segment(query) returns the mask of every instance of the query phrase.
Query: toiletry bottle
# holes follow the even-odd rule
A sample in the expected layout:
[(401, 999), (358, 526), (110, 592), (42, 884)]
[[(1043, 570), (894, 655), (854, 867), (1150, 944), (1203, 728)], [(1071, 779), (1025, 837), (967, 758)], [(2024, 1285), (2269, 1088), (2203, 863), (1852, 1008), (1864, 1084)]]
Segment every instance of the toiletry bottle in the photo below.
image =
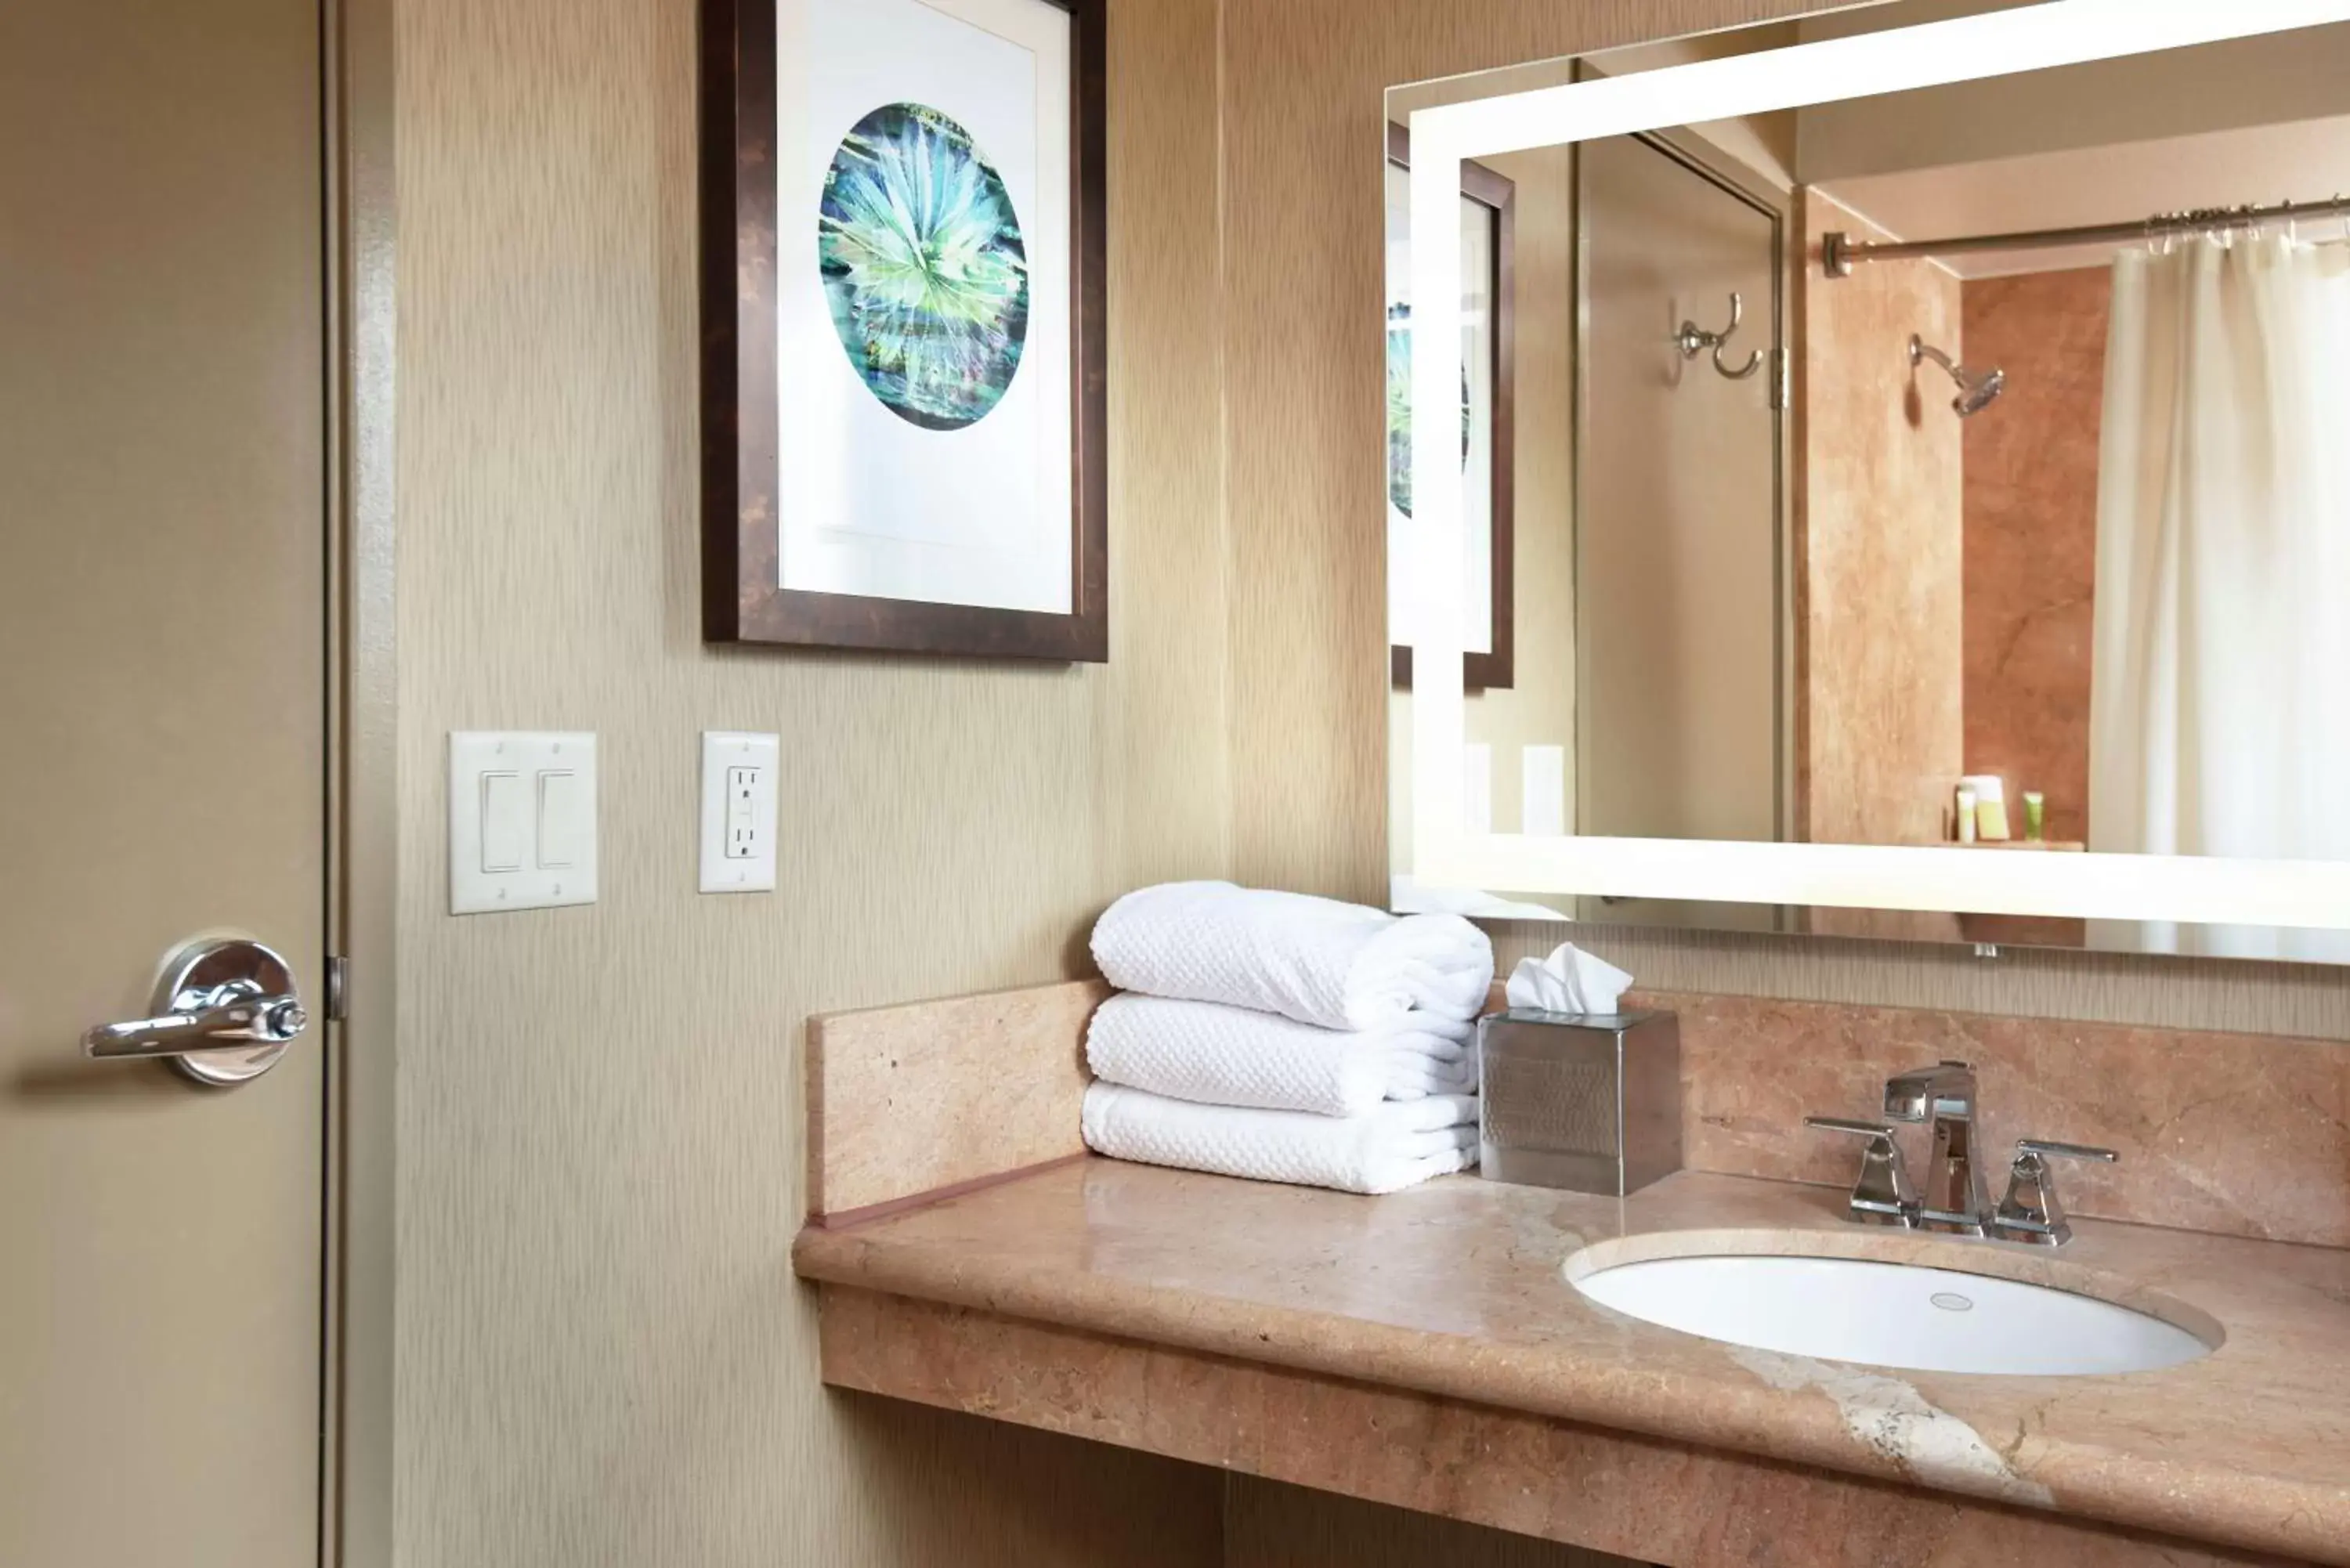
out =
[(1962, 785), (1957, 790), (1956, 805), (1958, 842), (1964, 844), (1973, 844), (1977, 837), (1977, 800), (1973, 788)]
[(1976, 802), (1977, 836), (1984, 841), (2007, 841), (2011, 836), (2006, 809), (2004, 781), (2001, 775), (1979, 774), (1963, 777), (1960, 783), (1972, 791)]

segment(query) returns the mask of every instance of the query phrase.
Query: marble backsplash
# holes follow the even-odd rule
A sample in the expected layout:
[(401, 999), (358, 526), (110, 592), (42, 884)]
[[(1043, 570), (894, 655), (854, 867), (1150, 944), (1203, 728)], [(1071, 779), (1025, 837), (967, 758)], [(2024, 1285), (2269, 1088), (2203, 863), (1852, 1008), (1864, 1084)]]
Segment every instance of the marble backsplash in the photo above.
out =
[[(2065, 1205), (2077, 1215), (2269, 1239), (2350, 1247), (2350, 1042), (1650, 990), (1635, 991), (1627, 1004), (1677, 1012), (1682, 1042), (1685, 1162), (1690, 1169), (1832, 1185), (1849, 1184), (1858, 1158), (1852, 1140), (1806, 1129), (1805, 1115), (1874, 1116), (1886, 1077), (1939, 1059), (1964, 1059), (1977, 1067), (1991, 1197), (2003, 1190), (2005, 1153), (2023, 1136), (2110, 1147), (2123, 1155), (2116, 1166), (2066, 1164), (2056, 1177)], [(1085, 1023), (1107, 988), (1085, 981), (812, 1019), (806, 1053), (811, 1120), (809, 1212), (838, 1222), (1084, 1152), (1077, 1132)], [(1912, 1169), (1922, 1168), (1925, 1133), (1917, 1128)]]
[(1087, 1020), (1111, 990), (1098, 979), (1037, 986), (816, 1016), (807, 1021), (805, 1068), (808, 1122), (806, 1211), (814, 1219), (847, 1223), (1085, 1152), (1079, 1134), (1080, 1107), (1087, 1080), (1083, 1043)]
[[(1805, 1115), (1876, 1116), (1887, 1076), (1941, 1059), (1967, 1060), (1977, 1069), (1991, 1198), (2003, 1189), (2006, 1155), (2023, 1136), (2110, 1147), (2123, 1156), (2116, 1166), (2065, 1163), (2056, 1178), (2066, 1208), (2078, 1215), (2285, 1241), (2350, 1247), (2350, 1045), (2336, 1042), (1690, 993), (1635, 992), (1627, 1005), (1672, 1009), (1680, 1016), (1686, 1164), (1692, 1169), (1822, 1183), (1848, 1184), (1857, 1168), (1854, 1141), (1805, 1128)], [(1911, 1168), (1923, 1163), (1921, 1128)]]

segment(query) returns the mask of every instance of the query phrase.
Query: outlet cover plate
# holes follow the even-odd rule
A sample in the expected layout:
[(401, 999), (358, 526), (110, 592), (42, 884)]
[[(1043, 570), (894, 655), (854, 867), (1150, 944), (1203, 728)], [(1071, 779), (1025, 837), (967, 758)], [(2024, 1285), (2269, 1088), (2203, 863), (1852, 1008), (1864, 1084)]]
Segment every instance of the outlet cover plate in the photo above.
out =
[[(777, 734), (737, 732), (704, 732), (702, 736), (701, 805), (699, 817), (699, 888), (704, 893), (772, 892), (776, 885), (776, 808), (780, 743)], [(744, 767), (752, 770), (749, 854), (729, 855), (729, 844), (741, 822), (729, 799), (730, 774)]]

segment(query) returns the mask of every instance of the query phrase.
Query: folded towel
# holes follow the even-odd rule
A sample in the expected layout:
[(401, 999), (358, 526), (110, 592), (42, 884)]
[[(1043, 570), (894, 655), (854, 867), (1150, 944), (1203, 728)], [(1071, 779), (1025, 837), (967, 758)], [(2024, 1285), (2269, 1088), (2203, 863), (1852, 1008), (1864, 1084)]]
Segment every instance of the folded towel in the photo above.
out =
[(1255, 1179), (1288, 1182), (1369, 1194), (1389, 1192), (1474, 1165), (1477, 1156), (1476, 1100), (1450, 1095), (1381, 1105), (1364, 1116), (1341, 1118), (1295, 1112), (1202, 1106), (1097, 1081), (1086, 1091), (1081, 1117), (1084, 1141), (1093, 1150), (1108, 1157)]
[(1465, 1020), (1483, 1012), (1493, 972), (1491, 944), (1484, 933), (1458, 915), (1419, 915), (1399, 919), (1378, 910), (1303, 895), (1246, 889), (1222, 881), (1161, 884), (1129, 893), (1114, 903), (1095, 926), (1091, 950), (1105, 977), (1118, 989), (1165, 998), (1220, 1002), (1270, 1012), (1330, 1029), (1362, 1030), (1387, 1026), (1413, 1011)]
[(1093, 1015), (1087, 1036), (1088, 1064), (1097, 1077), (1164, 1096), (1211, 1105), (1306, 1112), (1336, 1116), (1364, 1115), (1384, 1101), (1474, 1092), (1476, 1069), (1471, 1047), (1473, 1023), (1409, 1012), (1397, 1025), (1372, 1032), (1329, 1031), (1274, 1015), (1216, 1003), (1170, 1000), (1125, 993), (1110, 998)]

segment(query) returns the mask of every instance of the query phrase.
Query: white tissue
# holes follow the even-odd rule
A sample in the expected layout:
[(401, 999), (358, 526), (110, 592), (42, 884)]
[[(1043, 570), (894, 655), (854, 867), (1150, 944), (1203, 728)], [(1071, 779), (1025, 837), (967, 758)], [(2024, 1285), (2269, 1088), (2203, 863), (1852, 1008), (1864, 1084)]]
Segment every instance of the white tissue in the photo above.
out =
[(1510, 1006), (1565, 1013), (1611, 1014), (1617, 1012), (1623, 993), (1632, 981), (1632, 975), (1566, 942), (1562, 944), (1544, 960), (1522, 959), (1506, 983), (1506, 996)]

